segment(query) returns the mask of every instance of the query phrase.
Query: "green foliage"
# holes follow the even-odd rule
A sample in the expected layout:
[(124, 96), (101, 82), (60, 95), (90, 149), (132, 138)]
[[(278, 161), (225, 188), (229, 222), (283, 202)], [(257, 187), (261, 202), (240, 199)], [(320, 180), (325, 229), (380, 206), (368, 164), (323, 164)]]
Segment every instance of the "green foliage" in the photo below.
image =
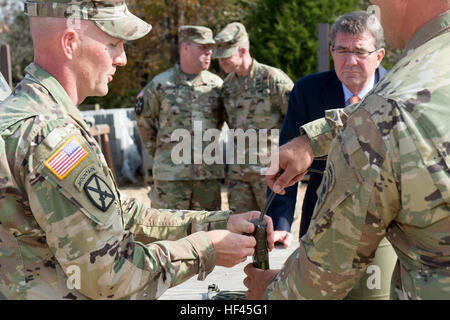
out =
[[(150, 34), (142, 39), (125, 43), (128, 61), (126, 66), (118, 69), (113, 81), (110, 85), (110, 93), (105, 97), (93, 97), (86, 99), (85, 104), (99, 103), (103, 108), (133, 107), (133, 99), (146, 84), (155, 76), (173, 65), (178, 59), (177, 31), (179, 26), (189, 24), (209, 26), (216, 34), (227, 24), (236, 20), (245, 24), (250, 36), (252, 56), (262, 63), (278, 67), (283, 70), (294, 80), (310, 73), (317, 72), (317, 23), (333, 23), (337, 16), (350, 11), (367, 8), (368, 0), (194, 0), (127, 0), (131, 11), (152, 24), (153, 28)], [(23, 69), (33, 60), (33, 51), (28, 19), (22, 12), (24, 0), (0, 0), (0, 43), (9, 43), (11, 52), (13, 83), (17, 84), (23, 77)], [(382, 64), (389, 68), (397, 61), (400, 52), (387, 48), (387, 55)], [(212, 61), (211, 71), (223, 76), (216, 60)]]
[[(338, 16), (351, 11), (366, 10), (370, 4), (369, 0), (275, 0), (260, 0), (251, 5), (244, 22), (249, 33), (252, 56), (260, 62), (280, 68), (288, 74), (294, 81), (304, 76), (318, 71), (318, 23), (328, 23), (330, 28)], [(386, 54), (382, 65), (389, 69), (397, 62), (401, 54), (401, 50), (395, 50), (386, 45)], [(330, 67), (334, 66), (330, 55)]]
[(21, 13), (23, 4), (16, 2), (5, 0), (0, 0), (0, 43), (5, 43), (9, 44), (12, 64), (12, 76), (13, 84), (20, 82), (24, 75), (24, 69), (33, 59), (32, 39), (29, 30), (29, 22), (27, 17)]
[[(224, 25), (233, 20), (240, 20), (244, 14), (247, 1), (227, 0), (137, 0), (128, 2), (130, 10), (137, 15), (152, 24), (153, 28), (149, 35), (140, 40), (127, 43), (126, 48), (128, 60), (127, 66), (118, 69), (113, 81), (110, 85), (110, 93), (105, 97), (88, 98), (84, 103), (89, 104), (99, 103), (102, 108), (132, 107), (134, 99), (142, 88), (156, 75), (173, 66), (178, 60), (178, 41), (177, 32), (179, 27), (183, 25), (201, 25), (209, 27), (215, 32), (219, 32), (219, 27)], [(211, 69), (212, 72), (220, 73), (218, 64), (214, 63)]]
[(13, 83), (17, 83), (21, 81), (24, 76), (24, 69), (28, 64), (32, 62), (34, 53), (33, 55), (32, 39), (29, 30), (29, 21), (27, 17), (23, 14), (19, 14), (15, 16), (14, 21), (9, 27), (9, 31), (6, 35), (6, 41), (10, 46), (11, 57), (12, 63), (12, 77)]
[(331, 25), (338, 16), (350, 11), (354, 11), (359, 9), (360, 0), (342, 0), (338, 1), (322, 0), (261, 0), (256, 2), (245, 20), (250, 39), (252, 56), (260, 62), (280, 68), (284, 71), (294, 80), (311, 73), (317, 72), (318, 58), (318, 52), (317, 27), (318, 23), (327, 23)]

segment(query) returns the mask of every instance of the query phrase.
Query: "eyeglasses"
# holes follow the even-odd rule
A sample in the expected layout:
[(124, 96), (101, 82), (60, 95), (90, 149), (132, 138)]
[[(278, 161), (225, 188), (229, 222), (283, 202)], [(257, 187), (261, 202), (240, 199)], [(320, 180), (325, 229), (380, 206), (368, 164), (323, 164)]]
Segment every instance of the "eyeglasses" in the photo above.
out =
[(332, 51), (336, 53), (337, 55), (342, 56), (347, 56), (351, 54), (355, 55), (357, 57), (362, 59), (366, 58), (373, 53), (379, 50), (380, 49), (376, 49), (372, 51), (368, 51), (363, 49), (357, 49), (354, 51), (349, 50), (344, 48), (332, 48)]

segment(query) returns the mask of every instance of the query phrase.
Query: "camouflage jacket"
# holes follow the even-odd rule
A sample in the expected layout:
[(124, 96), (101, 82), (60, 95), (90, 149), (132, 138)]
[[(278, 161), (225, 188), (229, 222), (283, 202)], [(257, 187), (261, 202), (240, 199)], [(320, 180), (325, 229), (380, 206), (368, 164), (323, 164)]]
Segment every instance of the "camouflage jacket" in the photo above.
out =
[[(136, 113), (137, 126), (144, 145), (150, 156), (154, 158), (153, 169), (153, 177), (157, 180), (192, 180), (215, 179), (223, 178), (223, 160), (209, 164), (205, 163), (203, 157), (206, 147), (215, 143), (219, 143), (220, 130), (224, 120), (224, 110), (220, 94), (222, 80), (219, 76), (207, 71), (202, 71), (198, 76), (192, 77), (181, 71), (178, 63), (174, 67), (156, 76), (144, 89), (137, 98)], [(214, 133), (217, 139), (213, 141), (203, 141), (203, 136), (206, 130)], [(179, 157), (180, 153), (184, 155), (181, 163), (174, 160), (174, 155)], [(179, 148), (186, 146), (184, 153)]]
[[(227, 161), (230, 165), (227, 177), (233, 179), (248, 181), (259, 179), (263, 168), (267, 167), (270, 154), (269, 150), (273, 146), (278, 147), (278, 138), (284, 115), (287, 111), (289, 96), (293, 86), (292, 80), (281, 70), (259, 63), (253, 58), (253, 64), (249, 75), (245, 77), (239, 77), (233, 72), (228, 75), (224, 81), (222, 92), (227, 115), (227, 122), (230, 128), (235, 131), (229, 137), (228, 142), (234, 149), (234, 161), (228, 160), (231, 151), (227, 146)], [(258, 142), (251, 144), (251, 137), (243, 148), (239, 141), (243, 135), (237, 129), (242, 129), (249, 137), (254, 136)], [(245, 152), (245, 161), (239, 161), (237, 157)]]
[[(318, 190), (318, 199), (308, 233), (301, 240), (300, 248), (290, 257), (269, 287), (266, 293), (270, 299), (298, 299), (305, 298), (320, 299), (343, 298), (352, 287), (373, 258), (379, 242), (385, 235), (392, 244), (398, 257), (391, 284), (391, 299), (450, 299), (450, 170), (450, 137), (448, 126), (450, 115), (448, 100), (450, 89), (450, 14), (446, 13), (434, 19), (420, 29), (409, 42), (404, 56), (364, 100), (347, 108), (343, 112), (327, 111), (327, 120), (321, 119), (302, 127), (313, 142), (314, 154), (319, 157), (328, 154), (327, 166), (322, 183)], [(328, 148), (333, 134), (337, 137), (332, 141), (329, 153)]]
[(215, 265), (215, 250), (205, 231), (211, 228), (225, 228), (229, 212), (206, 212), (163, 210), (150, 209), (132, 199), (125, 199), (120, 193), (98, 145), (91, 135), (77, 108), (56, 79), (34, 63), (26, 68), (26, 77), (0, 106), (0, 292), (9, 299), (113, 299), (126, 298), (155, 299), (167, 289), (197, 274), (199, 279), (204, 279)]
[(1, 73), (0, 74), (0, 102), (7, 98), (10, 95), (11, 91), (10, 87), (9, 86)]

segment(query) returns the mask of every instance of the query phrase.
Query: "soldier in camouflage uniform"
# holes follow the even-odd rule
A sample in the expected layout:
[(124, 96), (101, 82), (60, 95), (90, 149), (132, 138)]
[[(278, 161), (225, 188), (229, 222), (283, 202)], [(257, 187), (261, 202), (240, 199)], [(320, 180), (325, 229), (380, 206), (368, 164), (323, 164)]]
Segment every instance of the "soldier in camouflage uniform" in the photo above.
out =
[(391, 299), (450, 299), (450, 170), (450, 137), (448, 129), (450, 114), (448, 99), (450, 92), (450, 2), (446, 0), (429, 2), (414, 0), (407, 1), (373, 0), (380, 8), (382, 23), (389, 43), (404, 50), (404, 55), (379, 84), (359, 103), (342, 110), (328, 111), (326, 117), (301, 127), (307, 136), (298, 137), (280, 150), (280, 167), (286, 170), (275, 182), (275, 177), (268, 177), (268, 185), (276, 191), (290, 184), (293, 177), (303, 174), (313, 158), (328, 155), (326, 172), (318, 192), (318, 200), (308, 233), (301, 239), (300, 248), (290, 256), (280, 272), (273, 270), (262, 274), (249, 266), (244, 269), (249, 276), (243, 281), (249, 289), (248, 297), (260, 298), (271, 279), (264, 297), (271, 299), (320, 299), (343, 298), (372, 260), (379, 242), (385, 235), (392, 244), (398, 257), (391, 284)]
[[(162, 208), (219, 210), (221, 206), (220, 181), (224, 175), (222, 162), (211, 164), (204, 164), (203, 153), (208, 143), (203, 141), (202, 137), (205, 130), (216, 130), (218, 139), (224, 118), (224, 109), (220, 98), (221, 78), (207, 70), (210, 65), (212, 48), (215, 43), (212, 37), (212, 32), (209, 28), (198, 26), (181, 26), (178, 32), (179, 42), (180, 62), (170, 69), (156, 76), (141, 92), (138, 97), (135, 110), (138, 130), (144, 145), (150, 156), (154, 159), (152, 172), (154, 183), (150, 192), (151, 204), (152, 208)], [(178, 138), (171, 138), (179, 129), (184, 131), (182, 139), (189, 142), (189, 154), (187, 161), (180, 163), (174, 160), (174, 153), (178, 145), (182, 143)], [(195, 144), (194, 139), (200, 139), (200, 145)], [(200, 155), (200, 162), (194, 159)]]
[(0, 102), (7, 98), (10, 95), (11, 91), (11, 90), (8, 84), (1, 73), (0, 74)]
[[(10, 95), (11, 91), (9, 87), (9, 86), (1, 73), (0, 74), (0, 102), (7, 98)], [(0, 293), (0, 300), (4, 300), (4, 296)]]
[(106, 95), (116, 68), (127, 64), (123, 45), (125, 40), (139, 39), (150, 31), (151, 26), (130, 13), (124, 1), (29, 1), (25, 2), (25, 12), (29, 17), (34, 46), (34, 62), (27, 67), (25, 77), (6, 100), (0, 105), (0, 292), (9, 299), (113, 299), (128, 298), (155, 299), (167, 289), (197, 274), (199, 279), (204, 279), (215, 265), (231, 266), (242, 261), (253, 252), (254, 238), (221, 230), (208, 231), (216, 228), (226, 228), (238, 232), (251, 232), (253, 225), (247, 221), (258, 213), (248, 213), (236, 218), (225, 211), (205, 212), (150, 209), (132, 199), (127, 199), (120, 193), (97, 143), (91, 135), (77, 107), (89, 95)]
[[(254, 129), (259, 139), (258, 144), (260, 149), (256, 150), (251, 148), (250, 143), (246, 144), (244, 150), (238, 150), (239, 145), (236, 138), (236, 131), (234, 131), (234, 156), (245, 150), (246, 162), (242, 164), (236, 160), (229, 167), (226, 175), (228, 188), (228, 200), (230, 209), (236, 212), (243, 212), (249, 210), (262, 210), (266, 196), (266, 188), (265, 177), (262, 173), (265, 166), (260, 161), (262, 157), (270, 157), (270, 147), (278, 144), (278, 134), (273, 134), (273, 128), (278, 131), (281, 127), (283, 118), (287, 111), (289, 95), (293, 86), (291, 79), (281, 70), (260, 63), (251, 57), (249, 50), (249, 40), (244, 25), (235, 22), (227, 25), (215, 38), (217, 45), (213, 54), (213, 58), (218, 58), (220, 66), (228, 75), (223, 83), (222, 94), (227, 115), (227, 123), (232, 130), (241, 129), (247, 133)], [(263, 142), (259, 135), (261, 129), (267, 130), (267, 140)], [(259, 158), (257, 163), (249, 163), (255, 155)]]

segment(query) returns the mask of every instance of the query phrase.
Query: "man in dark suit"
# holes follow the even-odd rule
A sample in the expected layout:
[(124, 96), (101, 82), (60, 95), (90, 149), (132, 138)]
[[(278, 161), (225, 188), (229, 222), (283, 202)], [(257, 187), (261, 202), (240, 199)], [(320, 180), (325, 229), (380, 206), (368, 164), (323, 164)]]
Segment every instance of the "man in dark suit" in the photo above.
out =
[[(383, 41), (383, 30), (376, 17), (365, 12), (360, 11), (346, 14), (340, 17), (332, 26), (330, 51), (333, 58), (335, 69), (333, 70), (309, 75), (297, 81), (290, 95), (288, 110), (283, 122), (279, 142), (280, 146), (298, 136), (300, 126), (314, 120), (324, 117), (325, 110), (344, 107), (363, 98), (387, 72), (380, 64), (386, 52), (382, 47)], [(285, 195), (276, 195), (267, 214), (272, 217), (275, 230), (290, 230), (293, 219), (296, 202), (298, 184), (285, 189)], [(308, 228), (317, 198), (316, 192), (322, 180), (322, 174), (311, 171), (303, 203), (300, 231), (300, 237), (304, 235)], [(315, 160), (310, 168), (320, 171), (324, 171), (326, 160)]]

